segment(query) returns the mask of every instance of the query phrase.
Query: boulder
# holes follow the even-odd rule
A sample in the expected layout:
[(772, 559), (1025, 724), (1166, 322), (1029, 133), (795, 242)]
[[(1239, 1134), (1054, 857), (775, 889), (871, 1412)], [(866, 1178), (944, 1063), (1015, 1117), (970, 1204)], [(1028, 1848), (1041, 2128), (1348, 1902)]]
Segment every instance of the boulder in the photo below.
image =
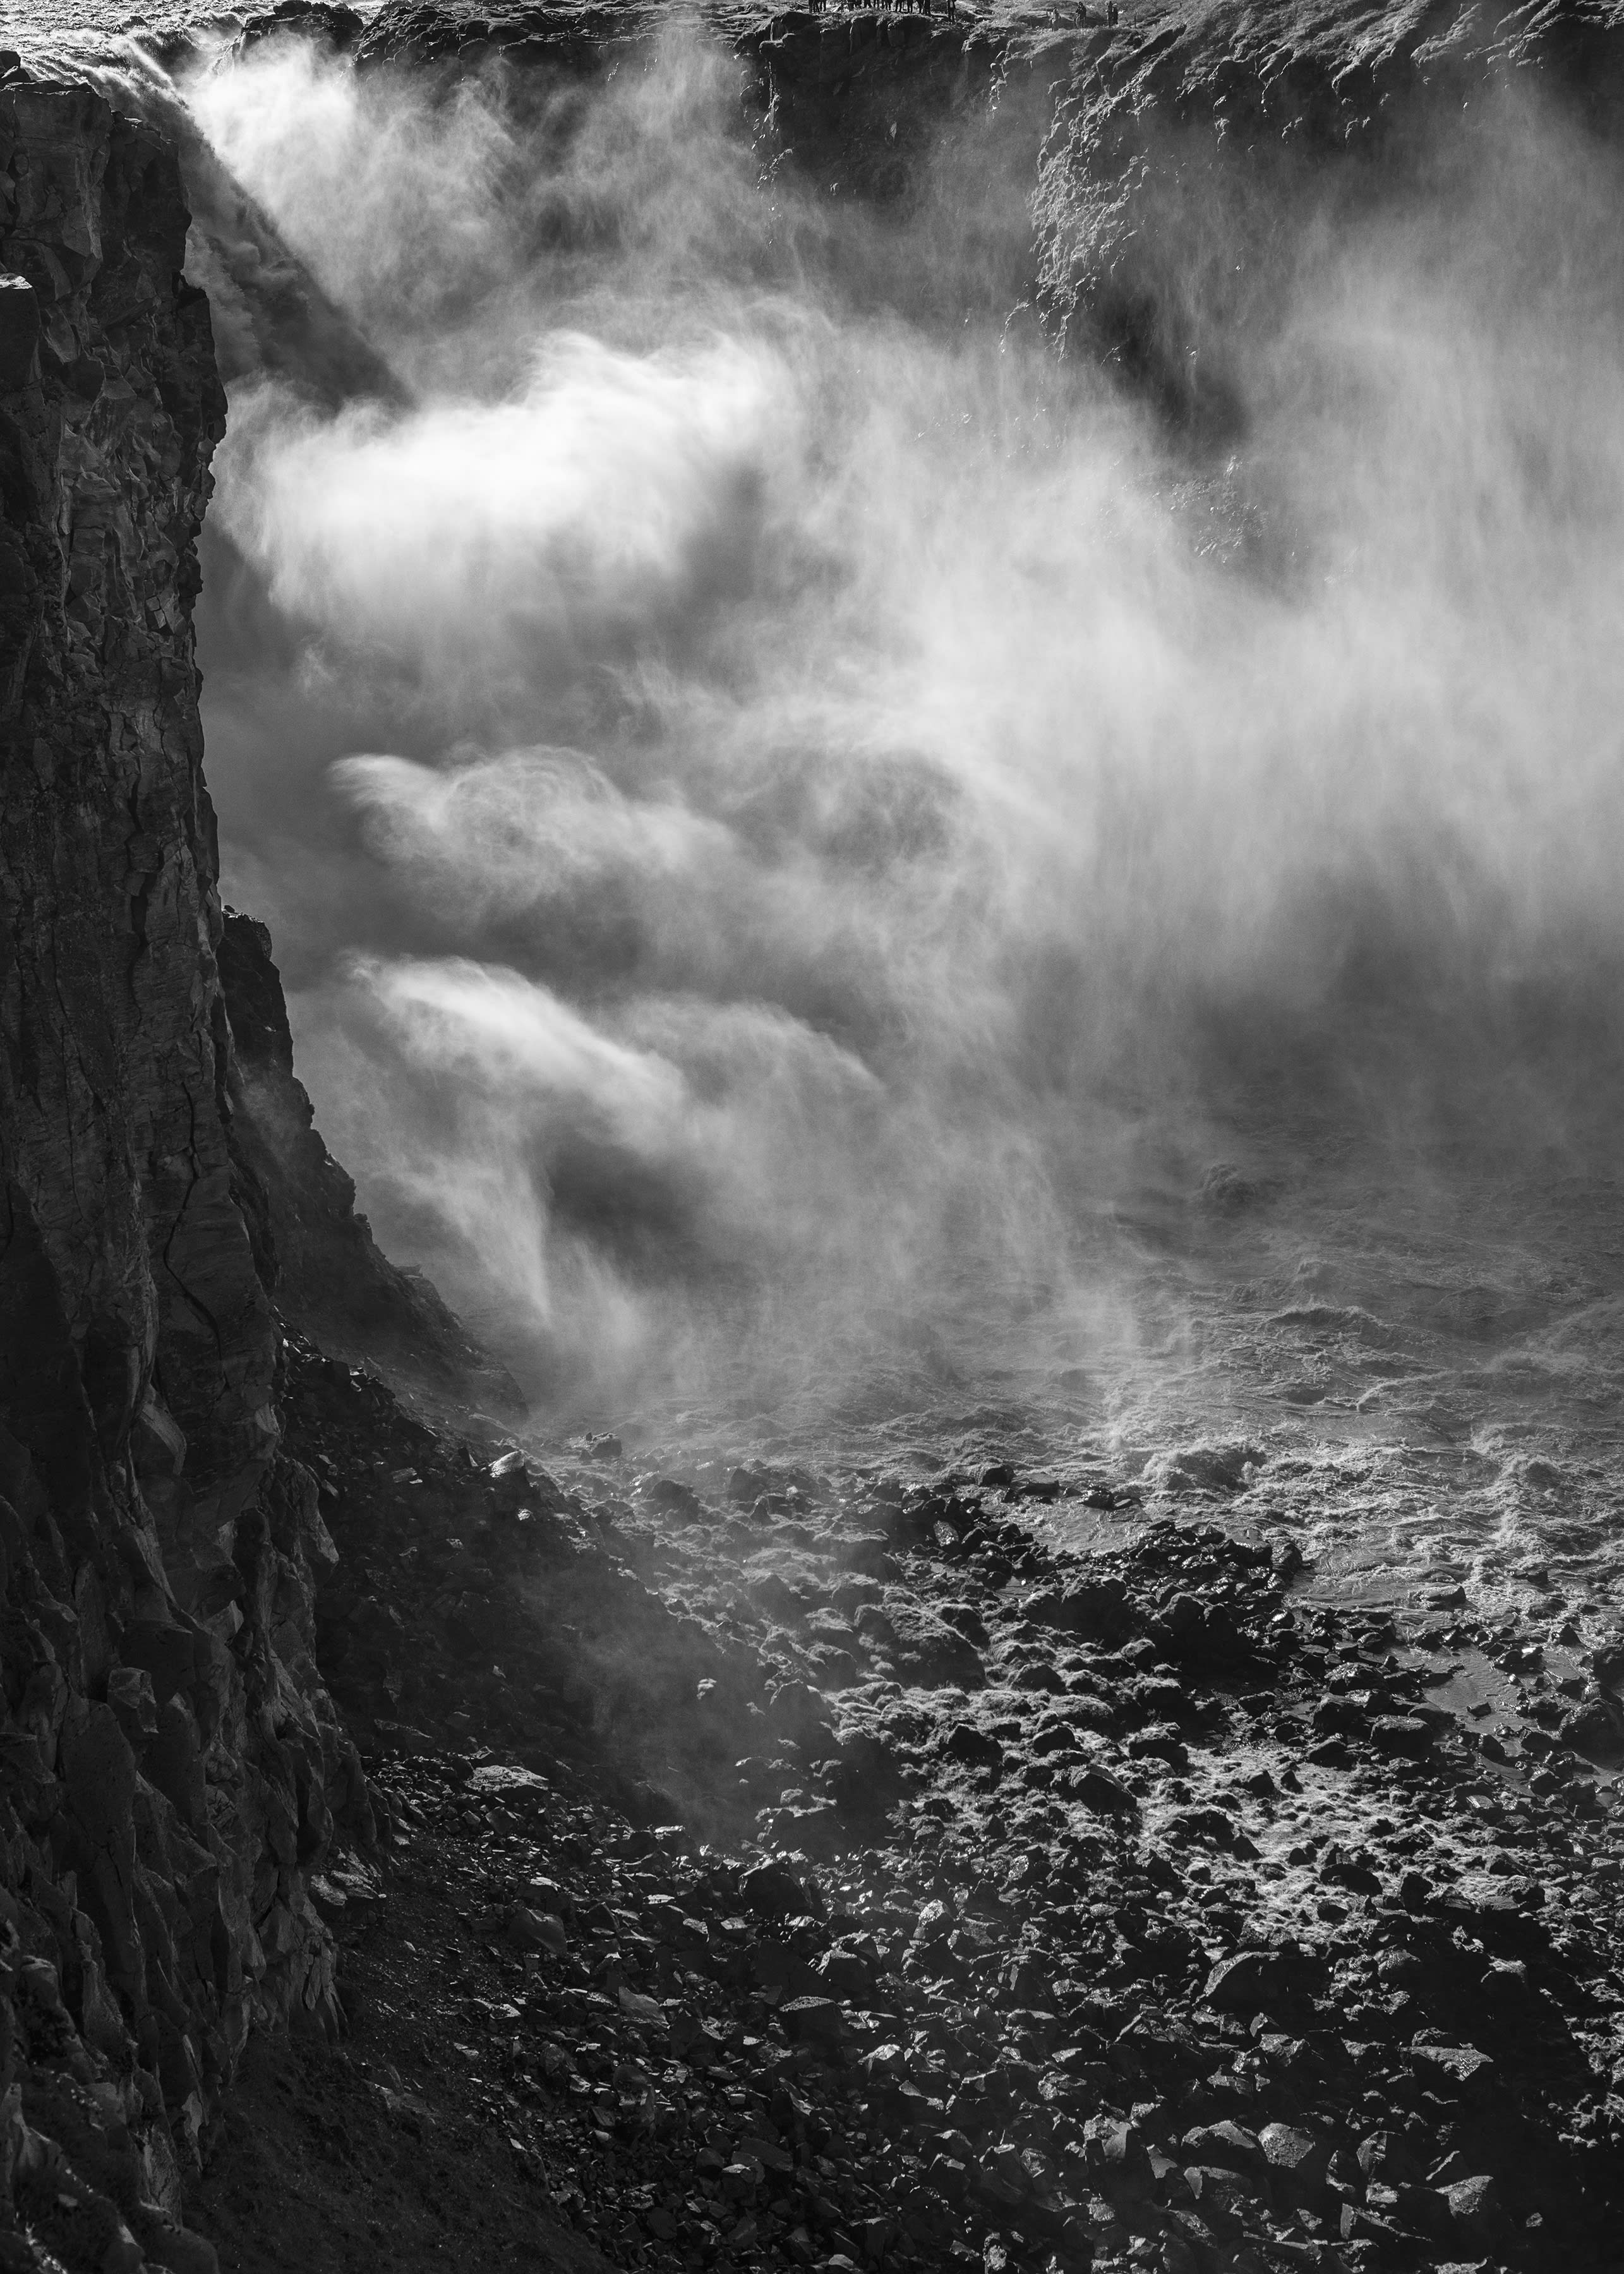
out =
[(1435, 1733), (1426, 1721), (1414, 1715), (1379, 1715), (1371, 1721), (1368, 1733), (1370, 1741), (1378, 1751), (1391, 1758), (1404, 1758), (1419, 1760), (1428, 1758), (1435, 1749)]
[(810, 1901), (805, 1886), (783, 1865), (769, 1862), (749, 1868), (740, 1876), (738, 1897), (746, 1909), (757, 1916), (773, 1920), (807, 1914)]
[(1492, 2174), (1474, 2175), (1452, 2183), (1442, 2191), (1448, 2204), (1450, 2220), (1456, 2232), (1471, 2243), (1492, 2248), (1504, 2237), (1510, 2225), (1504, 2208), (1498, 2181)]
[[(986, 1679), (981, 1655), (967, 1638), (917, 1599), (895, 1588), (887, 1590), (883, 1600), (883, 1614), (890, 1636), (885, 1646), (900, 1682), (922, 1688), (951, 1687), (965, 1690), (981, 1688)], [(867, 1617), (859, 1621), (861, 1630), (868, 1633)]]
[(1246, 2016), (1276, 2008), (1289, 1996), (1291, 1988), (1290, 1970), (1278, 1953), (1267, 1950), (1247, 1950), (1220, 1962), (1210, 1970), (1203, 1993), (1205, 2002), (1221, 2011)]

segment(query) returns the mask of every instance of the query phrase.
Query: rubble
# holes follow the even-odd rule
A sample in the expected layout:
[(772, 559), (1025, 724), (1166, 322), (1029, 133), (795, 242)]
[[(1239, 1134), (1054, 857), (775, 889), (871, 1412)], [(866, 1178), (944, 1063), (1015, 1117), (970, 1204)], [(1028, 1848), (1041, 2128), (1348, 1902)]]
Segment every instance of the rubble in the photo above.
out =
[[(751, 1555), (794, 1576), (794, 1604), (739, 1597), (729, 1466), (716, 1461), (598, 1524), (598, 1471), (577, 1452), (495, 1458), (426, 1431), (375, 1381), (296, 1346), (288, 1359), (294, 1442), (325, 1478), (322, 1510), (340, 1552), (318, 1601), (318, 1638), (389, 1826), (379, 1894), (339, 1910), (350, 2036), (342, 2052), (308, 2055), (330, 2088), (403, 2128), (466, 2126), (510, 2143), (513, 2215), (538, 2200), (610, 2263), (625, 2266), (1130, 2268), (1610, 2266), (1624, 2106), (1623, 1999), (1605, 1948), (1620, 1843), (1609, 1788), (1571, 1751), (1547, 1794), (1482, 1754), (1470, 1713), (1413, 1712), (1436, 1692), (1424, 1615), (1372, 1624), (1294, 1594), (1265, 1547), (1208, 1522), (1153, 1522), (1115, 1554), (1066, 1555), (1040, 1524), (961, 1486), (889, 1503), (868, 1480), (817, 1476), (793, 1508), (761, 1517)], [(839, 1589), (849, 1546), (891, 1505), (884, 1599), (922, 1625), (971, 1600), (982, 1632), (979, 1687), (897, 1679), (889, 1628), (853, 1629), (853, 1669), (824, 1686), (805, 1606)], [(652, 1641), (650, 1698), (613, 1687), (603, 1653), (616, 1622)], [(229, 2171), (204, 2181), (196, 2217), (230, 2240)], [(994, 1586), (971, 1577), (983, 1537), (1023, 1570)], [(1508, 1648), (1460, 1606), (1450, 1646)], [(1337, 1762), (1310, 1758), (1325, 1706), (1337, 1706)], [(1415, 1719), (1428, 1743), (1393, 1746), (1385, 1725)], [(352, 2186), (392, 2186), (362, 2159)]]

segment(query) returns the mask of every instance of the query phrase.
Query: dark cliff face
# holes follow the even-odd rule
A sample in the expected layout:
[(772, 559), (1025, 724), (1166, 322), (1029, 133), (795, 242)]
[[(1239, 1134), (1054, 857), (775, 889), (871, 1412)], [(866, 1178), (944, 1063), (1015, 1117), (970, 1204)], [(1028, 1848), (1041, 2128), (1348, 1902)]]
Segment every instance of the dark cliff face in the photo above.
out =
[(1237, 6), (1147, 11), (1120, 29), (1086, 28), (1072, 41), (1032, 202), (1040, 254), (1039, 303), (1057, 341), (1109, 360), (1130, 385), (1201, 437), (1225, 445), (1246, 425), (1240, 365), (1277, 330), (1301, 276), (1340, 231), (1375, 215), (1429, 210), (1441, 226), (1496, 174), (1515, 184), (1520, 147), (1535, 116), (1558, 120), (1579, 139), (1616, 132), (1624, 92), (1619, 9), (1562, 0), (1502, 11), (1437, 0), (1424, 7), (1358, 10), (1277, 0), (1266, 6)]
[(237, 1197), (262, 1278), (286, 1323), (331, 1355), (366, 1359), (430, 1394), (470, 1393), (500, 1412), (522, 1403), (516, 1385), (486, 1361), (425, 1276), (396, 1267), (379, 1249), (365, 1216), (356, 1214), (354, 1182), (320, 1139), (308, 1094), (295, 1073), (292, 1037), (268, 929), (249, 916), (227, 910), (217, 953), (234, 1043), (228, 1074), (231, 1145), (239, 1171)]
[(191, 619), (197, 538), (223, 413), (205, 300), (180, 275), (188, 217), (172, 150), (86, 89), (32, 82), (14, 70), (0, 85), (0, 2228), (14, 2210), (40, 2240), (88, 2220), (123, 2266), (205, 2263), (166, 2220), (252, 2021), (336, 2025), (331, 1945), (305, 1885), (337, 1835), (371, 1837), (365, 1783), (312, 1661), (312, 1560), (331, 1555), (311, 1479), (280, 1452), (274, 1389), (282, 1338), (256, 1261), (229, 1133), (232, 1051), (220, 975), (214, 817), (204, 785)]
[[(300, 1088), (267, 935), (219, 909), (190, 624), (197, 540), (224, 413), (206, 301), (180, 275), (189, 218), (172, 142), (83, 91), (0, 74), (0, 2264), (16, 2222), (72, 2266), (208, 2265), (169, 2219), (251, 2024), (336, 2025), (331, 1946), (305, 1889), (336, 1843), (372, 1836), (367, 1791), (315, 1665), (312, 1568), (332, 1556), (311, 1480), (279, 1440), (280, 1310), (317, 1340), (448, 1382), (470, 1354), (432, 1294), (380, 1256)], [(833, 189), (900, 199), (946, 124), (1000, 98), (1022, 164), (1056, 70), (1075, 72), (1036, 191), (1050, 312), (1187, 414), (1222, 418), (1222, 343), (1256, 312), (1244, 281), (1220, 304), (1174, 255), (1181, 212), (1232, 196), (1265, 143), (1273, 166), (1324, 174), (1362, 162), (1430, 67), (1420, 39), (1395, 35), (1350, 79), (1346, 24), (1285, 52), (1263, 17), (989, 40), (941, 20), (793, 14), (731, 26), (764, 133)], [(616, 40), (650, 36), (653, 14), (511, 11), (497, 24), (454, 8), (390, 5), (372, 21), (326, 10), (334, 39), (364, 67), (603, 66)], [(1448, 92), (1529, 64), (1601, 95), (1605, 59), (1579, 20), (1553, 11), (1447, 62)], [(382, 380), (319, 307), (320, 361), (335, 393)], [(1220, 366), (1214, 394), (1185, 395), (1192, 346)], [(1011, 72), (1026, 73), (1031, 104), (1012, 103)]]

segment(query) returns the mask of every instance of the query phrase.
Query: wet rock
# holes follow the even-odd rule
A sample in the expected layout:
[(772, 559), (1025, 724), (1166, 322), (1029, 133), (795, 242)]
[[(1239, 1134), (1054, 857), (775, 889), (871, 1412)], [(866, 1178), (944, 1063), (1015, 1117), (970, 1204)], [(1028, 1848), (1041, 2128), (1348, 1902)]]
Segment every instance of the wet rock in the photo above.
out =
[(1590, 1760), (1611, 1767), (1624, 1759), (1624, 1708), (1612, 1697), (1597, 1696), (1575, 1707), (1559, 1722), (1557, 1733), (1564, 1745)]
[(1004, 1748), (990, 1734), (972, 1722), (960, 1720), (953, 1724), (944, 1739), (943, 1751), (948, 1758), (968, 1766), (997, 1771), (1003, 1767)]
[(879, 1636), (900, 1680), (924, 1687), (981, 1688), (986, 1679), (980, 1653), (967, 1638), (929, 1608), (892, 1588), (883, 1597), (882, 1626), (866, 1612), (859, 1622), (860, 1631)]
[(1291, 1992), (1290, 1969), (1278, 1953), (1266, 1950), (1250, 1950), (1220, 1962), (1209, 1972), (1203, 1994), (1206, 2003), (1221, 2011), (1249, 2015), (1277, 2007)]
[(657, 1476), (641, 1480), (637, 1488), (640, 1499), (668, 1518), (685, 1523), (702, 1521), (704, 1516), (703, 1503), (692, 1487), (674, 1479)]
[(1425, 1721), (1413, 1716), (1379, 1715), (1370, 1722), (1369, 1738), (1378, 1751), (1389, 1757), (1425, 1759), (1435, 1750), (1435, 1733)]
[(1322, 2200), (1330, 2156), (1330, 2142), (1302, 2129), (1279, 2122), (1266, 2125), (1259, 2135), (1259, 2144), (1268, 2166), (1272, 2185), (1282, 2199), (1312, 2209)]
[(1454, 2182), (1443, 2190), (1449, 2210), (1450, 2220), (1456, 2232), (1470, 2242), (1491, 2247), (1501, 2240), (1508, 2225), (1501, 2201), (1498, 2181), (1491, 2175), (1476, 2175)]
[(508, 1940), (517, 1948), (545, 1952), (554, 1957), (562, 1957), (568, 1946), (568, 1937), (560, 1919), (521, 1904), (509, 1916), (505, 1931)]
[(782, 1865), (766, 1862), (742, 1872), (738, 1882), (739, 1901), (748, 1909), (764, 1918), (781, 1919), (806, 1914), (811, 1901), (804, 1886)]
[(1384, 1890), (1381, 1878), (1365, 1854), (1333, 1841), (1322, 1850), (1318, 1864), (1319, 1875), (1327, 1885), (1340, 1886), (1357, 1894), (1378, 1895)]
[(1469, 2099), (1481, 2097), (1495, 2082), (1495, 2065), (1490, 2056), (1472, 2046), (1419, 2044), (1412, 2045), (1410, 2058), (1416, 2069), (1441, 2097)]
[(785, 2001), (777, 2010), (778, 2022), (792, 2044), (825, 2050), (839, 2045), (846, 2031), (841, 2004), (832, 1998), (805, 1994)]
[(379, 1249), (365, 1216), (357, 1210), (354, 1182), (331, 1155), (314, 1125), (313, 1106), (294, 1071), (291, 1036), (269, 930), (249, 916), (228, 909), (219, 925), (219, 979), (234, 1042), (228, 1073), (231, 1148), (262, 1271), (283, 1315), (298, 1330), (338, 1351), (360, 1352), (440, 1393), (462, 1389), (495, 1412), (522, 1411), (523, 1401), (515, 1383), (478, 1349), (425, 1276), (395, 1266)]
[(1090, 1766), (1079, 1771), (1067, 1772), (1060, 1785), (1067, 1798), (1094, 1813), (1109, 1817), (1122, 1817), (1138, 1814), (1138, 1798), (1116, 1778), (1104, 1769)]
[[(1071, 1580), (1057, 1595), (1041, 1598), (1049, 1621), (1063, 1631), (1077, 1638), (1112, 1647), (1129, 1638), (1134, 1628), (1134, 1610), (1124, 1585), (1118, 1578), (1080, 1577)], [(1034, 1606), (1028, 1615), (1041, 1615)]]

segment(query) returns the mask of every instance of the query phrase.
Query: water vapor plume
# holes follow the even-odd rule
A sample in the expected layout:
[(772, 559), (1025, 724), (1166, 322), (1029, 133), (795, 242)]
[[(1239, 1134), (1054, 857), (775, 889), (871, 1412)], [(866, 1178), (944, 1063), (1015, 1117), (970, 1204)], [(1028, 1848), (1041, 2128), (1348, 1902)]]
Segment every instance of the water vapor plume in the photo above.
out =
[(929, 183), (970, 195), (948, 143), (914, 206), (868, 214), (757, 172), (727, 56), (681, 35), (592, 87), (473, 79), (438, 97), (282, 41), (190, 90), (203, 131), (403, 383), (404, 397), (324, 409), (284, 377), (236, 388), (205, 599), (210, 745), (232, 885), (274, 924), (308, 1083), (379, 1224), (565, 1400), (839, 1374), (866, 1337), (922, 1317), (985, 1351), (1005, 1331), (1072, 1355), (1102, 1323), (1132, 1338), (1136, 1292), (1114, 1217), (1148, 1177), (1192, 1191), (1219, 1155), (1299, 1184), (1351, 1145), (1402, 1178), (1449, 1140), (1582, 1150), (1616, 1095), (1624, 839), (1624, 365), (1617, 170), (1559, 116), (1505, 94), (1492, 139), (1432, 128), (1439, 197), (1302, 196), (1288, 226), (1208, 199), (1187, 254), (1205, 275), (1222, 233), (1247, 272), (1223, 308), (1191, 285), (1231, 416), (1222, 437), (1169, 427), (1166, 403), (1011, 315), (1037, 275), (1032, 241), (996, 280), (986, 247), (1019, 245), (1002, 212), (959, 269)]

